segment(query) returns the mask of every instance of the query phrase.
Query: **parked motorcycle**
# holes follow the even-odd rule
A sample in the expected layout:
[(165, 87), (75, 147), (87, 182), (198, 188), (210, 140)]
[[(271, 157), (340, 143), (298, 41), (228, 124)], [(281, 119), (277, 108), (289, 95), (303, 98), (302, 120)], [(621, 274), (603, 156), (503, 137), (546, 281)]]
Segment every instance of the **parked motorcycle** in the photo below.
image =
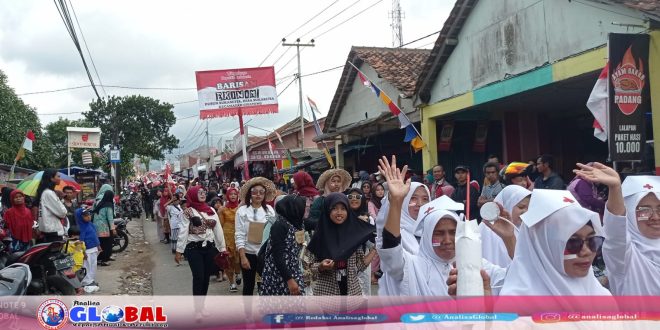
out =
[(21, 296), (26, 294), (29, 284), (32, 280), (32, 274), (28, 265), (20, 263), (15, 263), (0, 270), (0, 297), (5, 296)]
[(113, 253), (118, 253), (124, 251), (127, 247), (129, 243), (129, 236), (130, 234), (127, 229), (127, 225), (131, 218), (118, 218), (113, 220), (115, 225), (117, 235), (113, 236), (113, 245), (112, 249)]
[(142, 211), (142, 204), (137, 193), (133, 191), (124, 190), (123, 195), (121, 199), (121, 207), (123, 215), (132, 218), (140, 218)]
[(33, 246), (26, 251), (20, 252), (8, 253), (2, 248), (0, 254), (0, 269), (8, 265), (23, 264), (27, 265), (31, 273), (31, 279), (27, 287), (27, 294), (32, 295), (54, 294), (55, 295), (75, 295), (82, 286), (81, 281), (84, 277), (86, 273), (84, 267), (74, 273), (72, 269), (75, 264), (73, 257), (63, 252), (68, 242), (60, 241), (38, 244)]

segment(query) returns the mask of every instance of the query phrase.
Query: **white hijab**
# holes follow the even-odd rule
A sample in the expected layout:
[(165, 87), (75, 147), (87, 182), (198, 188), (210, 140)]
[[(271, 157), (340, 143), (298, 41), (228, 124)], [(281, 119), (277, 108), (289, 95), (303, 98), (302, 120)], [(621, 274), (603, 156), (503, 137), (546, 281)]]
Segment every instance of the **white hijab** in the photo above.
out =
[(513, 296), (594, 296), (598, 295), (607, 296), (612, 294), (602, 286), (591, 271), (586, 277), (577, 278), (566, 275), (563, 264), (564, 252), (567, 240), (577, 231), (590, 221), (597, 236), (604, 236), (599, 217), (596, 213), (586, 209), (575, 203), (550, 214), (539, 222), (529, 227), (524, 223), (520, 226), (515, 255), (508, 272), (500, 295)]
[[(629, 270), (627, 273), (630, 277), (625, 284), (625, 292), (616, 293), (622, 295), (637, 295), (658, 294), (660, 291), (660, 239), (651, 239), (644, 236), (639, 230), (635, 211), (640, 201), (648, 194), (653, 193), (660, 199), (660, 186), (658, 177), (652, 176), (648, 178), (649, 182), (653, 182), (653, 188), (649, 191), (639, 192), (628, 196), (624, 198), (626, 208), (628, 249), (625, 262)], [(630, 177), (625, 180), (628, 181)]]
[[(412, 182), (410, 189), (403, 202), (402, 207), (400, 229), (401, 227), (401, 243), (404, 250), (412, 255), (418, 254), (419, 244), (414, 234), (416, 222), (409, 214), (408, 206), (413, 195), (416, 189), (421, 186), (425, 187), (426, 193), (430, 195), (427, 187), (420, 183)], [(389, 202), (387, 194), (382, 200), (382, 204), (376, 219), (376, 226), (377, 230), (376, 245), (378, 248), (382, 247), (382, 232), (386, 222), (389, 211)], [(400, 289), (398, 284), (386, 272), (379, 280), (379, 296), (395, 296), (400, 295)]]
[[(408, 206), (416, 189), (420, 187), (423, 187), (429, 197), (430, 195), (428, 188), (424, 184), (413, 182), (411, 184), (410, 190), (403, 201), (400, 223), (402, 243), (403, 248), (412, 254), (417, 254), (419, 247), (418, 239), (415, 237), (416, 219), (411, 217)], [(377, 246), (382, 246), (382, 231), (385, 225), (387, 219), (387, 215), (389, 211), (389, 201), (386, 195), (382, 201), (382, 205), (380, 210), (376, 219), (377, 235)]]
[(419, 251), (418, 255), (406, 254), (405, 259), (404, 279), (403, 283), (406, 287), (401, 287), (401, 293), (410, 296), (448, 296), (448, 289), (446, 283), (449, 273), (453, 266), (454, 259), (445, 260), (437, 256), (432, 245), (432, 238), (434, 230), (438, 222), (444, 218), (449, 218), (459, 222), (459, 216), (452, 211), (445, 210), (441, 210), (427, 218), (417, 226), (422, 228), (422, 237), (419, 244)]
[[(482, 245), (482, 254), (483, 258), (501, 267), (505, 268), (509, 266), (512, 260), (510, 258), (505, 245), (501, 238), (482, 222), (479, 226), (481, 235)], [(494, 201), (502, 205), (504, 209), (510, 214), (512, 214), (514, 207), (532, 193), (528, 190), (518, 185), (508, 185), (495, 197)], [(518, 227), (513, 231), (517, 238), (519, 232)]]

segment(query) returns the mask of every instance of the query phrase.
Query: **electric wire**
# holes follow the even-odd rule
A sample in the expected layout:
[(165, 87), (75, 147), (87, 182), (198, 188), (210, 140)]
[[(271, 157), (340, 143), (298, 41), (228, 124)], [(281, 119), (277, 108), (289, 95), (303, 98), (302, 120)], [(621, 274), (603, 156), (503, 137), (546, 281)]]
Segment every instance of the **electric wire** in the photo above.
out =
[(308, 35), (312, 32), (324, 25), (330, 21), (343, 13), (347, 10), (351, 8), (361, 1), (362, 0), (357, 0), (337, 13), (331, 17), (307, 32), (301, 36), (299, 37), (302, 38)]
[(71, 0), (69, 0), (69, 4), (72, 10), (74, 18), (76, 22), (76, 24), (83, 40), (84, 45), (95, 73), (101, 87), (105, 96), (107, 96), (107, 94), (102, 84), (102, 80), (101, 79), (90, 51), (85, 37), (82, 29), (79, 23), (76, 12)]
[(340, 26), (344, 24), (363, 13), (372, 8), (383, 1), (384, 0), (379, 0), (352, 16), (338, 24), (320, 34), (316, 37), (313, 39), (317, 39), (326, 34), (330, 32)]

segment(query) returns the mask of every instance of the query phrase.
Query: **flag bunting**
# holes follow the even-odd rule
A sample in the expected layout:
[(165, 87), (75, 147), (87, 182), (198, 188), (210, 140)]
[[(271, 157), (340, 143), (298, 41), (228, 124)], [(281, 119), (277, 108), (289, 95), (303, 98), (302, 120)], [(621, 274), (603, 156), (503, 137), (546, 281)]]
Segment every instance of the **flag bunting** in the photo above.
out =
[(410, 121), (406, 114), (399, 107), (388, 95), (367, 78), (367, 76), (357, 68), (354, 64), (349, 61), (348, 63), (356, 69), (359, 78), (363, 86), (369, 87), (372, 91), (388, 108), (392, 114), (397, 117), (400, 123), (400, 128), (406, 129), (406, 137), (404, 138), (404, 142), (410, 142), (413, 149), (417, 152), (423, 149), (426, 145), (418, 131)]

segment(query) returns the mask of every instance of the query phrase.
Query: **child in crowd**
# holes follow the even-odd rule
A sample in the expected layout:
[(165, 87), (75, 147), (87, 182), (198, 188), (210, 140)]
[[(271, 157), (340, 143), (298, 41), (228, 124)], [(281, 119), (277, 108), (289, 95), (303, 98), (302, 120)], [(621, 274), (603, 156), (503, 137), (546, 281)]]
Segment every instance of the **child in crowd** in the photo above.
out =
[(82, 282), (85, 292), (90, 293), (98, 291), (99, 287), (95, 277), (97, 269), (97, 259), (100, 252), (100, 242), (97, 235), (95, 226), (92, 222), (91, 210), (81, 207), (75, 211), (75, 218), (80, 231), (80, 240), (84, 242), (85, 248), (85, 258), (83, 263), (86, 270), (86, 275)]

